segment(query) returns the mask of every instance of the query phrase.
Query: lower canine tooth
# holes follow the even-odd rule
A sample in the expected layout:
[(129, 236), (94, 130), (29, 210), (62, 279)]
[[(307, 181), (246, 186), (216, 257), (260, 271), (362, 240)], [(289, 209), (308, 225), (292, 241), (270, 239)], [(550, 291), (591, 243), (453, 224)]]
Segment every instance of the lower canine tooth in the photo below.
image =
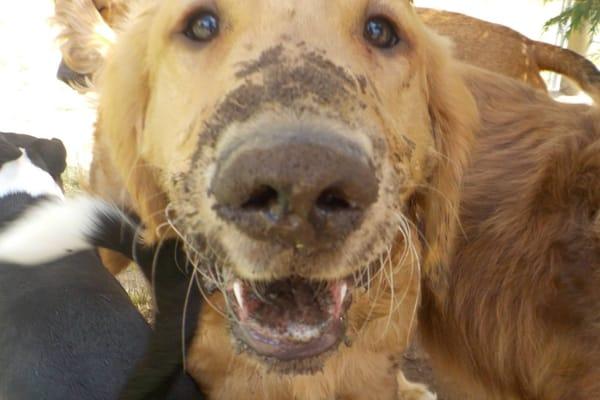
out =
[(347, 293), (348, 287), (347, 283), (343, 282), (340, 289), (340, 303), (343, 303)]
[(243, 290), (242, 285), (240, 281), (235, 281), (233, 285), (233, 288), (234, 294), (239, 305), (242, 310), (244, 309)]

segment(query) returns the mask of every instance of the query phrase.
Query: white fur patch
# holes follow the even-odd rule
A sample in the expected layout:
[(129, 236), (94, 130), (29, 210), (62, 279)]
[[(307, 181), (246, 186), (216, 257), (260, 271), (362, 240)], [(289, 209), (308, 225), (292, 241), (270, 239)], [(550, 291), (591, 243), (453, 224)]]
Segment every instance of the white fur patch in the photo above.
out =
[(91, 197), (79, 197), (62, 201), (47, 201), (33, 207), (6, 229), (0, 233), (0, 262), (5, 262), (32, 266), (60, 258), (74, 252), (90, 249), (93, 247), (89, 241), (90, 237), (98, 227), (98, 217), (104, 214), (111, 213), (113, 209), (105, 203)]
[(57, 196), (63, 200), (64, 196), (61, 189), (53, 179), (50, 174), (32, 163), (24, 149), (22, 149), (22, 156), (15, 160), (4, 164), (0, 168), (0, 198), (9, 194), (23, 192), (35, 197), (43, 195), (48, 195)]

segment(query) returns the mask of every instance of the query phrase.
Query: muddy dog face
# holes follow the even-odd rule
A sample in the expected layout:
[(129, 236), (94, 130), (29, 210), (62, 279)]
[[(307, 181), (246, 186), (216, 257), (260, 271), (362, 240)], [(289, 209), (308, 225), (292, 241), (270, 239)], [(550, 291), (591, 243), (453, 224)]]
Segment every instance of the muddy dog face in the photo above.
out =
[(353, 306), (353, 292), (381, 267), (382, 259), (393, 259), (398, 269), (424, 261), (426, 269), (442, 263), (452, 239), (458, 187), (475, 120), (474, 102), (459, 78), (441, 43), (418, 22), (408, 1), (322, 0), (291, 1), (259, 0), (246, 1), (220, 0), (216, 1), (155, 1), (136, 11), (130, 27), (118, 38), (101, 80), (99, 140), (107, 147), (137, 209), (149, 226), (156, 228), (167, 220), (187, 244), (189, 257), (196, 261), (200, 272), (225, 294), (233, 339), (258, 359), (297, 373), (312, 368), (345, 337), (347, 315), (362, 313)]

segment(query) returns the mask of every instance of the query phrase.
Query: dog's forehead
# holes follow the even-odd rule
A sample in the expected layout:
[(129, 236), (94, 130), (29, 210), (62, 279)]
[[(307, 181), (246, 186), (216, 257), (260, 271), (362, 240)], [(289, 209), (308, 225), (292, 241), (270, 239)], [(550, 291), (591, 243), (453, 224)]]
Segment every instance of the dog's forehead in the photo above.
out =
[[(296, 12), (303, 10), (312, 14), (318, 14), (329, 13), (344, 10), (350, 10), (356, 12), (372, 9), (376, 10), (381, 9), (391, 12), (396, 10), (400, 10), (404, 7), (413, 7), (413, 0), (305, 0), (301, 1), (293, 0), (246, 0), (242, 1), (236, 0), (180, 0), (179, 5), (185, 9), (207, 8), (205, 7), (215, 8), (218, 12), (227, 14), (238, 10), (243, 11), (248, 15), (248, 10), (253, 10), (258, 12), (256, 17), (265, 18), (269, 18), (269, 15), (275, 16), (279, 10), (287, 12), (290, 16), (294, 16)], [(178, 3), (170, 1), (163, 1), (163, 5), (173, 5)], [(327, 23), (327, 20), (318, 20), (314, 22)], [(258, 11), (261, 10), (260, 15)]]

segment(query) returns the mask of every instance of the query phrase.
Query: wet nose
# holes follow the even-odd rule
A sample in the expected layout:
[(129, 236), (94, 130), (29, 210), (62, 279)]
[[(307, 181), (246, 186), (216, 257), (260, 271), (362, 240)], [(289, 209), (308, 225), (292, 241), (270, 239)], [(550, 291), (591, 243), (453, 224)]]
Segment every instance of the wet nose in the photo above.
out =
[(211, 189), (216, 201), (215, 208), (220, 218), (234, 225), (242, 232), (255, 239), (302, 248), (323, 248), (341, 241), (360, 226), (366, 211), (377, 199), (378, 181), (373, 167), (364, 149), (353, 141), (336, 133), (288, 130), (288, 132), (258, 133), (230, 147), (220, 156)]

